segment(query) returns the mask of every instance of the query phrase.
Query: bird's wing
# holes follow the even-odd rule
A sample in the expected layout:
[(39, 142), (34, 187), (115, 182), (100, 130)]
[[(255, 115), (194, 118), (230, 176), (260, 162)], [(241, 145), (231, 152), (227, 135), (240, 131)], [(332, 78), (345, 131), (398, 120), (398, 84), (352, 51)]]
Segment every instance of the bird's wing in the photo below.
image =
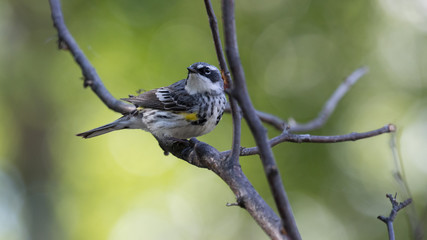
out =
[(167, 87), (164, 87), (145, 92), (137, 96), (131, 96), (128, 98), (123, 98), (121, 99), (131, 103), (138, 107), (146, 108), (150, 108), (162, 110), (177, 111), (186, 111), (190, 108), (195, 104), (193, 96), (189, 95), (185, 89), (185, 84), (184, 79), (178, 82)]

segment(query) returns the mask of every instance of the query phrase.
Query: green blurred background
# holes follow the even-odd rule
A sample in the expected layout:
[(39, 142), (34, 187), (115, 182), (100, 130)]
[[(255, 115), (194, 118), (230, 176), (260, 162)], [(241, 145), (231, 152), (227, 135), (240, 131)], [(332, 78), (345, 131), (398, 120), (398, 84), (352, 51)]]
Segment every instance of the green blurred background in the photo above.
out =
[[(0, 140), (0, 239), (110, 239), (268, 239), (245, 211), (236, 207), (225, 207), (226, 203), (235, 201), (234, 196), (225, 184), (211, 172), (190, 165), (172, 156), (165, 156), (151, 135), (138, 130), (117, 132), (87, 140), (79, 139), (75, 134), (115, 120), (120, 115), (107, 109), (91, 91), (82, 87), (81, 71), (67, 52), (56, 50), (56, 31), (52, 26), (48, 2), (28, 0), (0, 0)], [(246, 73), (250, 94), (257, 109), (302, 122), (314, 119), (329, 96), (347, 75), (360, 66), (369, 66), (370, 72), (357, 83), (342, 101), (326, 125), (312, 134), (330, 135), (375, 129), (391, 122), (398, 126), (398, 138), (409, 186), (415, 199), (414, 207), (420, 216), (425, 209), (427, 197), (427, 94), (427, 2), (423, 0), (358, 0), (354, 1), (266, 0), (246, 0), (236, 2), (236, 16), (241, 56)], [(217, 62), (203, 1), (63, 0), (63, 10), (68, 27), (114, 96), (125, 97), (139, 89), (150, 89), (166, 85), (186, 77), (186, 67), (196, 61)], [(393, 177), (394, 166), (389, 134), (361, 141), (335, 144), (282, 144), (273, 148), (303, 239), (386, 239), (386, 227), (375, 217), (389, 213), (390, 205), (384, 194), (398, 192), (401, 201), (406, 196)], [(262, 196), (274, 206), (259, 159), (255, 157), (246, 157), (241, 159), (244, 171)], [(230, 148), (232, 127), (230, 115), (226, 115), (214, 132), (200, 138), (222, 151)], [(410, 239), (410, 228), (405, 214), (399, 214), (395, 224), (397, 239)], [(245, 124), (243, 130), (243, 146), (253, 146), (254, 142)], [(220, 18), (220, 1), (214, 0), (213, 4)], [(279, 133), (270, 128), (270, 137)]]

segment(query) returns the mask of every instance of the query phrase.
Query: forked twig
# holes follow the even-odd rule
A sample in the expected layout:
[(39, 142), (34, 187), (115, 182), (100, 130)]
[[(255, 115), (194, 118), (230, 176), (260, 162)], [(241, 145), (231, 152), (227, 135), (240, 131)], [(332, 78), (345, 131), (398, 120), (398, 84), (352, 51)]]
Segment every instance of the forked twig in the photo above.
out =
[(398, 212), (402, 209), (409, 205), (412, 201), (411, 197), (403, 202), (397, 202), (396, 198), (397, 194), (395, 194), (394, 198), (392, 194), (386, 194), (386, 196), (390, 201), (392, 205), (392, 209), (388, 217), (381, 216), (381, 215), (377, 217), (379, 219), (384, 222), (387, 226), (389, 238), (389, 240), (395, 240), (394, 228), (393, 227), (393, 222), (396, 217)]

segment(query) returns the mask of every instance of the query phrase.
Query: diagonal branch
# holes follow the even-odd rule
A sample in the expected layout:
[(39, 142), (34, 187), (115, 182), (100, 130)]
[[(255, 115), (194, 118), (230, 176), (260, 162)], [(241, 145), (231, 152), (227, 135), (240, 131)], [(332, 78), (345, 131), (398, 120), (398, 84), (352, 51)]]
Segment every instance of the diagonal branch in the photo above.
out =
[(292, 211), (291, 206), (287, 197), (278, 168), (271, 149), (269, 145), (266, 130), (257, 116), (248, 94), (243, 68), (241, 63), (238, 49), (234, 13), (234, 0), (222, 0), (223, 21), (226, 46), (226, 54), (234, 80), (232, 88), (232, 94), (238, 101), (243, 113), (244, 117), (250, 128), (257, 145), (260, 151), (260, 157), (262, 161), (265, 173), (276, 204), (277, 208), (285, 229), (290, 238), (296, 240), (301, 239)]
[(235, 195), (237, 200), (237, 205), (245, 209), (254, 219), (271, 239), (279, 240), (282, 239), (289, 239), (280, 231), (282, 223), (275, 213), (256, 191), (244, 174), (239, 164), (233, 161), (229, 161), (228, 155), (221, 155), (219, 151), (207, 144), (193, 138), (189, 141), (173, 141), (164, 139), (159, 141), (160, 146), (166, 151), (170, 152), (177, 157), (189, 163), (202, 168), (206, 168), (214, 172), (228, 185)]
[(136, 109), (132, 104), (126, 103), (116, 99), (111, 94), (104, 85), (101, 80), (95, 69), (81, 50), (71, 34), (67, 28), (64, 20), (59, 0), (49, 0), (54, 27), (57, 29), (58, 35), (58, 44), (61, 49), (66, 49), (70, 51), (76, 62), (80, 67), (82, 71), (84, 78), (84, 87), (90, 86), (94, 93), (102, 100), (104, 104), (112, 110), (117, 112), (124, 113), (128, 113)]
[(322, 111), (319, 114), (317, 118), (307, 123), (303, 124), (299, 124), (291, 120), (289, 123), (290, 128), (289, 131), (292, 132), (301, 132), (310, 131), (322, 127), (326, 122), (335, 109), (338, 103), (342, 98), (357, 81), (368, 72), (368, 67), (363, 67), (356, 70), (350, 75), (346, 78), (344, 82), (339, 86), (328, 100), (323, 107)]

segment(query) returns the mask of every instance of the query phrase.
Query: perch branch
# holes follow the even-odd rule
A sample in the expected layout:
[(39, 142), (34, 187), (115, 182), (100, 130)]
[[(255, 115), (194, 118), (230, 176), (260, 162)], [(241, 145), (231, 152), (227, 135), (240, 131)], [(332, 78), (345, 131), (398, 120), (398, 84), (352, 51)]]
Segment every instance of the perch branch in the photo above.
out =
[(395, 240), (395, 236), (393, 226), (393, 222), (398, 212), (399, 211), (409, 205), (412, 201), (412, 199), (410, 198), (401, 203), (397, 202), (396, 197), (397, 193), (393, 198), (392, 194), (386, 194), (386, 196), (390, 201), (392, 205), (392, 209), (388, 217), (380, 216), (377, 217), (387, 225), (389, 240)]
[(216, 173), (231, 189), (235, 195), (237, 200), (237, 205), (247, 210), (248, 212), (266, 233), (272, 239), (289, 239), (283, 233), (280, 219), (256, 191), (242, 171), (241, 167), (237, 162), (229, 160), (228, 155), (222, 155), (213, 147), (194, 138), (189, 141), (158, 140), (162, 149), (171, 153), (177, 157), (186, 161), (191, 164), (202, 168), (206, 168)]
[(227, 57), (234, 80), (231, 90), (232, 94), (237, 100), (242, 110), (245, 119), (249, 126), (260, 152), (260, 157), (262, 161), (265, 173), (277, 207), (280, 216), (283, 222), (283, 226), (290, 238), (296, 240), (301, 239), (285, 189), (271, 149), (269, 145), (266, 130), (257, 116), (248, 94), (243, 68), (241, 63), (238, 49), (234, 15), (234, 0), (222, 0), (222, 7), (226, 52)]

